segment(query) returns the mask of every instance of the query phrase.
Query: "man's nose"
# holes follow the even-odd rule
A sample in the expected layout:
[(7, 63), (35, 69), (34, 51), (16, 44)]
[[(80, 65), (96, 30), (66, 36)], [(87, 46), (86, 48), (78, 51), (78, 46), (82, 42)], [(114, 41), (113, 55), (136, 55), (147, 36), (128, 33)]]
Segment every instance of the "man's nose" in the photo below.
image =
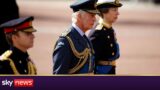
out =
[(32, 32), (31, 36), (34, 40), (35, 36)]
[(117, 11), (117, 15), (120, 15), (119, 11)]

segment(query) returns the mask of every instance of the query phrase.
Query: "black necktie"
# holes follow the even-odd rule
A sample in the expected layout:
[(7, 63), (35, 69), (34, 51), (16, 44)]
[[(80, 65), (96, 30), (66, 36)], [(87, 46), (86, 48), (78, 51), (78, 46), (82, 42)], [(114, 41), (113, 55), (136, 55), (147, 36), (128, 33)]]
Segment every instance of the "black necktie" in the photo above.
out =
[(93, 72), (94, 62), (94, 58), (93, 53), (94, 55), (93, 47), (90, 41), (86, 36), (87, 35), (83, 35), (84, 38), (87, 42), (87, 44), (90, 50), (89, 61), (90, 69), (89, 67), (89, 72)]

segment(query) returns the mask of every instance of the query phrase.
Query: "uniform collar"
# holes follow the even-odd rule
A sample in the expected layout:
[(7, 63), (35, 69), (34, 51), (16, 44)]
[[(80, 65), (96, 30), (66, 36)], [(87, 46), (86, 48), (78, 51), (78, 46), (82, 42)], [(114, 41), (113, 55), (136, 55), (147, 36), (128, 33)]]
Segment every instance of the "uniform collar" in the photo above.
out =
[(23, 52), (17, 48), (15, 47), (11, 47), (11, 51), (12, 50), (14, 55), (17, 57), (18, 57), (23, 60), (29, 57), (28, 53), (27, 52)]
[(113, 26), (103, 20), (104, 19), (100, 18), (99, 23), (100, 24), (106, 27), (107, 28), (111, 28)]
[(72, 23), (72, 26), (76, 29), (78, 33), (82, 36), (84, 35), (84, 32), (74, 23)]

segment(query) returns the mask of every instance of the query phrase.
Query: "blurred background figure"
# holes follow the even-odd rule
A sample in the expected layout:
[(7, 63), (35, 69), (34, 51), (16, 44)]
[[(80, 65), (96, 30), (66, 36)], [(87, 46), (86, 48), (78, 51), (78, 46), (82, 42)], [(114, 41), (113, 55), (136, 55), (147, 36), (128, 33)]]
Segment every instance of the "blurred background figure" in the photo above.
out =
[(153, 0), (155, 4), (160, 4), (160, 0)]
[[(18, 6), (16, 2), (16, 0), (1, 0), (0, 3), (0, 13), (1, 11), (0, 16), (0, 24), (1, 24), (7, 21), (18, 18), (19, 16), (19, 10)], [(2, 28), (0, 28), (0, 55), (5, 51), (10, 48), (9, 47), (9, 46), (7, 42)]]

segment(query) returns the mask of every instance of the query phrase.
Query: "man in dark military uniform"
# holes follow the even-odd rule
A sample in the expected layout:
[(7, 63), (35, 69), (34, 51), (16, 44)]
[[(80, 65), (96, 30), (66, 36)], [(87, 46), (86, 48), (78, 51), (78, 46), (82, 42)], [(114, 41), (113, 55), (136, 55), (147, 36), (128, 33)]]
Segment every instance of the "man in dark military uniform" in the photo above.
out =
[(34, 64), (29, 57), (27, 50), (33, 46), (33, 41), (34, 37), (33, 32), (37, 31), (32, 27), (32, 25), (33, 17), (27, 17), (25, 18), (20, 18), (9, 21), (1, 25), (0, 27), (4, 29), (4, 32), (6, 36), (6, 38), (10, 46), (10, 50), (5, 51), (0, 57), (0, 74), (17, 74), (15, 75), (24, 74), (36, 74), (36, 68), (35, 68)]
[(91, 43), (85, 35), (85, 32), (93, 26), (95, 21), (95, 13), (97, 13), (97, 12), (94, 6), (95, 4), (95, 0), (78, 0), (70, 6), (73, 10), (74, 12), (72, 16), (72, 25), (70, 29), (65, 32), (61, 35), (56, 43), (53, 54), (53, 59), (54, 65), (53, 70), (53, 74), (86, 74), (93, 73), (93, 68), (94, 64), (93, 57), (93, 51)]
[(117, 42), (117, 40), (115, 36), (115, 32), (113, 28), (112, 27), (112, 22), (113, 24), (116, 20), (119, 14), (118, 9), (118, 7), (120, 7), (123, 5), (117, 0), (98, 0), (96, 4), (96, 6), (100, 13), (99, 12), (100, 19), (98, 25), (97, 25), (94, 33), (89, 37), (93, 45), (93, 46), (95, 53), (95, 73), (98, 74), (115, 74), (116, 61), (115, 60), (119, 58), (120, 55), (119, 50), (119, 46)]

